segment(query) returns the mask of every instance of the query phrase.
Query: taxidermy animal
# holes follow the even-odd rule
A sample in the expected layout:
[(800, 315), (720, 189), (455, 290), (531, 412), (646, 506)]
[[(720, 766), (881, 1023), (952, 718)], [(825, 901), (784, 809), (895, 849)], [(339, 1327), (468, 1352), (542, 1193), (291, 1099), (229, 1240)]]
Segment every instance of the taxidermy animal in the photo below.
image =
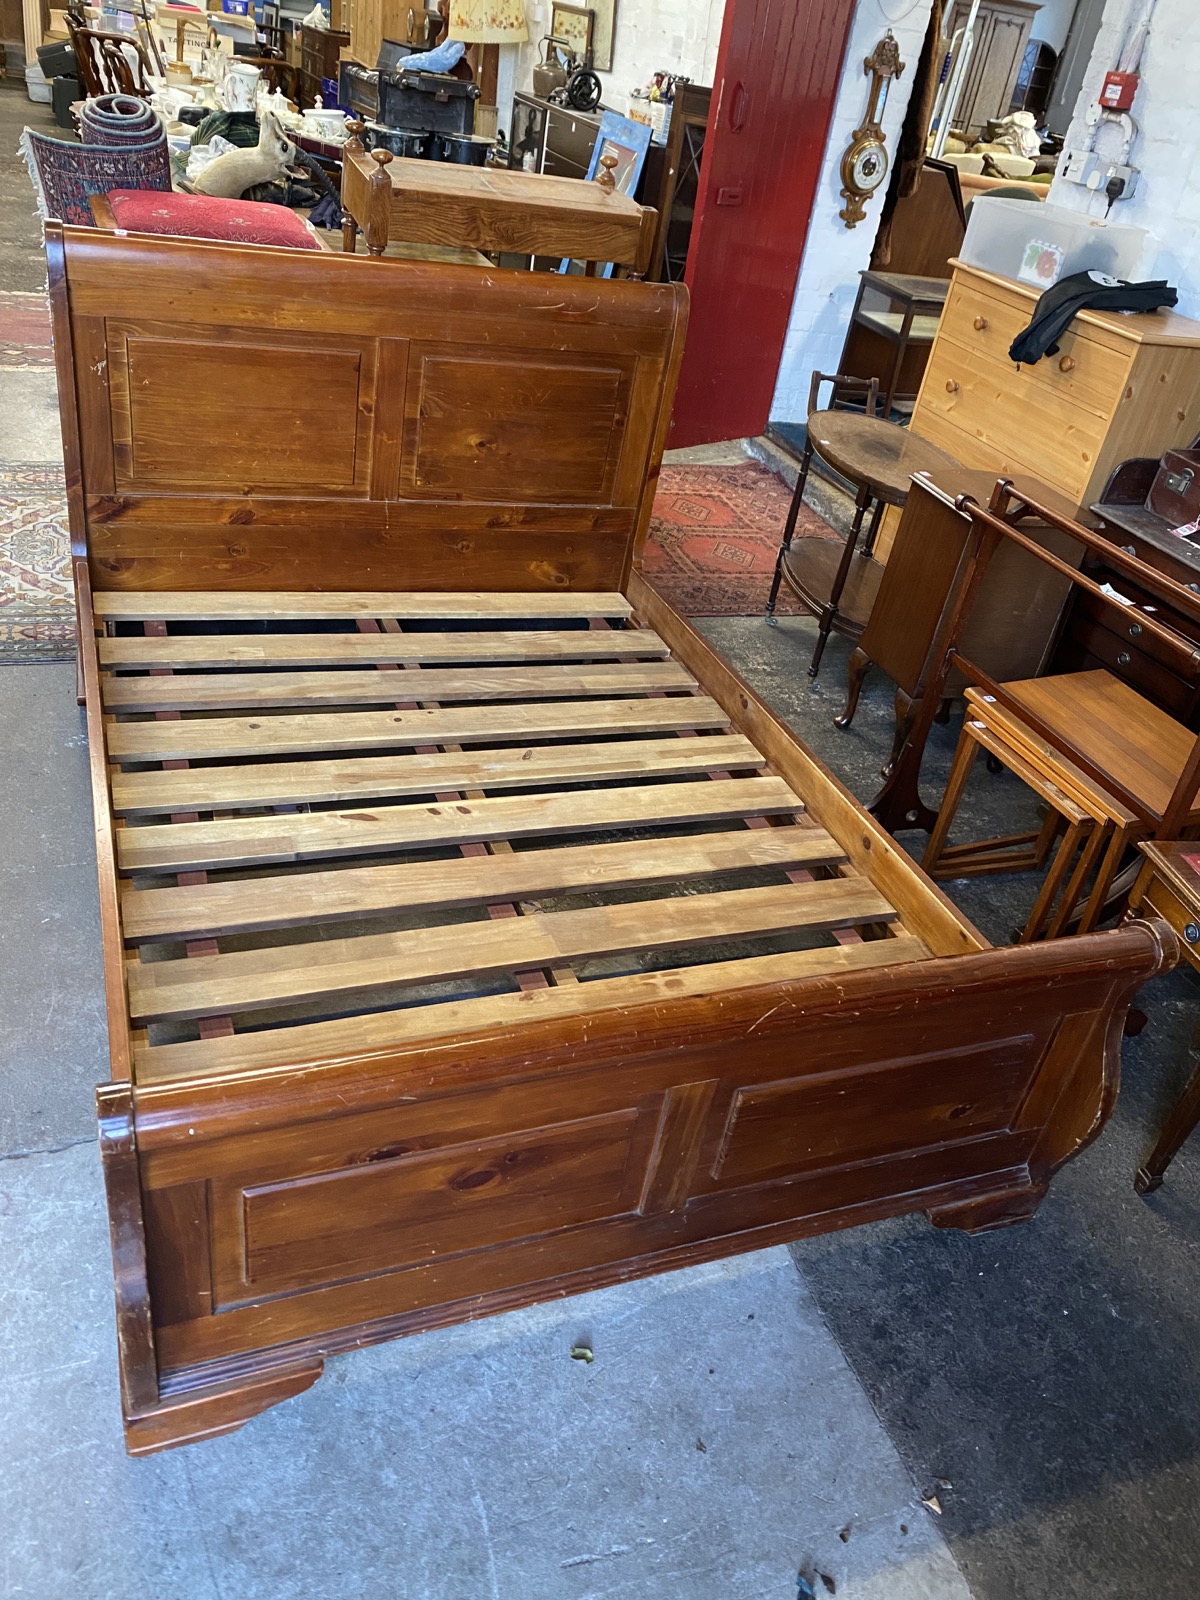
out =
[(219, 156), (191, 184), (195, 192), (214, 197), (240, 199), (246, 190), (256, 185), (279, 181), (295, 158), (295, 148), (273, 115), (265, 112), (261, 120), (257, 147), (236, 149)]

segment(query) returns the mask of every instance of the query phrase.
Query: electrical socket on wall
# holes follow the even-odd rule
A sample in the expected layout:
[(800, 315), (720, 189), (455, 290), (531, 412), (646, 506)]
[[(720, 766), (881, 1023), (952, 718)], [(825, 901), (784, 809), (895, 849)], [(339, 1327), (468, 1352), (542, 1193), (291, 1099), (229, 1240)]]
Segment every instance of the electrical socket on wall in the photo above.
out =
[(1083, 149), (1068, 152), (1059, 175), (1066, 181), (1077, 183), (1091, 191), (1106, 194), (1111, 181), (1120, 183), (1119, 199), (1128, 199), (1136, 188), (1140, 169), (1124, 164), (1111, 162), (1089, 150)]

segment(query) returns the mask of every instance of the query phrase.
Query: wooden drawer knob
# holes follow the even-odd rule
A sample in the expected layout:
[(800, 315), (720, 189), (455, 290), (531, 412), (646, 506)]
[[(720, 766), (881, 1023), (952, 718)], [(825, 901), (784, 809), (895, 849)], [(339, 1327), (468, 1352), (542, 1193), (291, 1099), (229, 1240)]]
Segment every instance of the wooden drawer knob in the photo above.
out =
[(973, 324), (975, 331), (985, 331), (989, 326), (988, 318), (982, 315), (978, 315), (974, 319)]
[(1075, 358), (1063, 355), (1059, 362), (1059, 370), (1065, 374), (1072, 372), (1076, 366)]
[(945, 384), (946, 392), (950, 394), (958, 393), (960, 387), (959, 382), (953, 379), (948, 379)]

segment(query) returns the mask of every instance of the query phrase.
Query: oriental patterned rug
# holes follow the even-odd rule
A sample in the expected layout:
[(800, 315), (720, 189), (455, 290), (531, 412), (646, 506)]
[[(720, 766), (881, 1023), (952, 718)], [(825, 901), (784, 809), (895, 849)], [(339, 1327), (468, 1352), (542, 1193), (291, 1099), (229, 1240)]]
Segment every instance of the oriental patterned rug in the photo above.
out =
[[(663, 467), (643, 559), (644, 571), (678, 611), (688, 616), (748, 616), (763, 613), (792, 493), (786, 484), (764, 465), (751, 461), (733, 466), (680, 465)], [(794, 537), (838, 538), (835, 531), (816, 513), (803, 505)], [(798, 611), (785, 587), (781, 592), (777, 609), (782, 615)]]
[[(60, 465), (0, 461), (0, 663), (70, 659), (74, 654), (75, 635), (64, 476)], [(44, 293), (0, 292), (0, 405), (5, 404), (4, 385), (7, 372), (47, 369), (48, 377), (53, 364), (48, 305)]]

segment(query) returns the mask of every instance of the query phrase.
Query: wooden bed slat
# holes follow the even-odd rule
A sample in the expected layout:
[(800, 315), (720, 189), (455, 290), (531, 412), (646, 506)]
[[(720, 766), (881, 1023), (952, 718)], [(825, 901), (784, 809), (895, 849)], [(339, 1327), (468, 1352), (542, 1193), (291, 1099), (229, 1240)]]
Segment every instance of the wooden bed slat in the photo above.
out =
[(559, 1018), (687, 996), (803, 979), (929, 959), (929, 952), (918, 939), (904, 935), (860, 944), (746, 958), (511, 994), (468, 999), (293, 1026), (240, 1033), (226, 1038), (139, 1047), (134, 1057), (140, 1083), (285, 1066), (331, 1054), (382, 1051), (422, 1039), (486, 1029), (501, 1029), (545, 1018)]
[(823, 931), (848, 924), (889, 921), (895, 916), (885, 899), (864, 879), (836, 879), (623, 903), (554, 913), (534, 913), (512, 920), (446, 924), (413, 930), (152, 963), (129, 962), (127, 978), (131, 1017), (140, 1022), (199, 1018), (304, 1002), (336, 1001), (389, 987), (556, 965), (561, 962), (674, 947), (787, 930)]
[[(111, 712), (155, 712), (161, 710), (230, 710), (293, 706), (377, 704), (395, 701), (395, 686), (376, 668), (363, 670), (195, 673), (164, 677), (105, 673), (102, 682), (104, 705)], [(677, 662), (666, 660), (635, 663), (610, 662), (584, 666), (556, 666), (424, 669), (417, 680), (422, 701), (489, 701), (576, 698), (696, 689), (695, 679)]]
[(227, 668), (234, 666), (326, 667), (337, 664), (356, 665), (379, 663), (523, 662), (612, 658), (616, 656), (667, 657), (670, 651), (658, 636), (648, 629), (589, 630), (575, 629), (559, 631), (500, 631), (445, 633), (356, 633), (175, 635), (162, 638), (129, 637), (101, 638), (98, 644), (101, 665), (108, 668)]
[(803, 802), (787, 784), (768, 776), (580, 792), (407, 805), (349, 812), (314, 813), (122, 828), (115, 837), (120, 871), (215, 869), (420, 848), (436, 848), (507, 838), (708, 821), (738, 816), (803, 812)]
[(595, 735), (649, 733), (688, 728), (725, 728), (731, 718), (707, 696), (689, 695), (669, 698), (469, 706), (449, 709), (366, 711), (342, 714), (327, 712), (247, 718), (201, 717), (189, 720), (110, 723), (106, 729), (110, 757), (117, 761), (204, 760), (436, 744), (485, 743), (509, 739), (586, 737)]
[(113, 807), (118, 816), (141, 816), (188, 811), (220, 811), (261, 806), (356, 802), (473, 789), (535, 788), (568, 782), (621, 781), (684, 775), (711, 770), (761, 769), (766, 762), (750, 742), (732, 734), (721, 737), (684, 737), (521, 747), (493, 751), (357, 757), (303, 762), (284, 762), (112, 774)]
[(621, 593), (556, 591), (547, 593), (302, 592), (102, 592), (94, 595), (93, 614), (107, 620), (276, 620), (355, 619), (359, 617), (391, 617), (408, 620), (542, 619), (627, 618), (632, 606)]
[(208, 937), (335, 921), (421, 907), (453, 907), (717, 874), (765, 867), (828, 866), (844, 862), (844, 851), (823, 829), (773, 826), (762, 830), (556, 848), (377, 867), (345, 868), (177, 888), (127, 890), (122, 899), (123, 930), (127, 941)]

